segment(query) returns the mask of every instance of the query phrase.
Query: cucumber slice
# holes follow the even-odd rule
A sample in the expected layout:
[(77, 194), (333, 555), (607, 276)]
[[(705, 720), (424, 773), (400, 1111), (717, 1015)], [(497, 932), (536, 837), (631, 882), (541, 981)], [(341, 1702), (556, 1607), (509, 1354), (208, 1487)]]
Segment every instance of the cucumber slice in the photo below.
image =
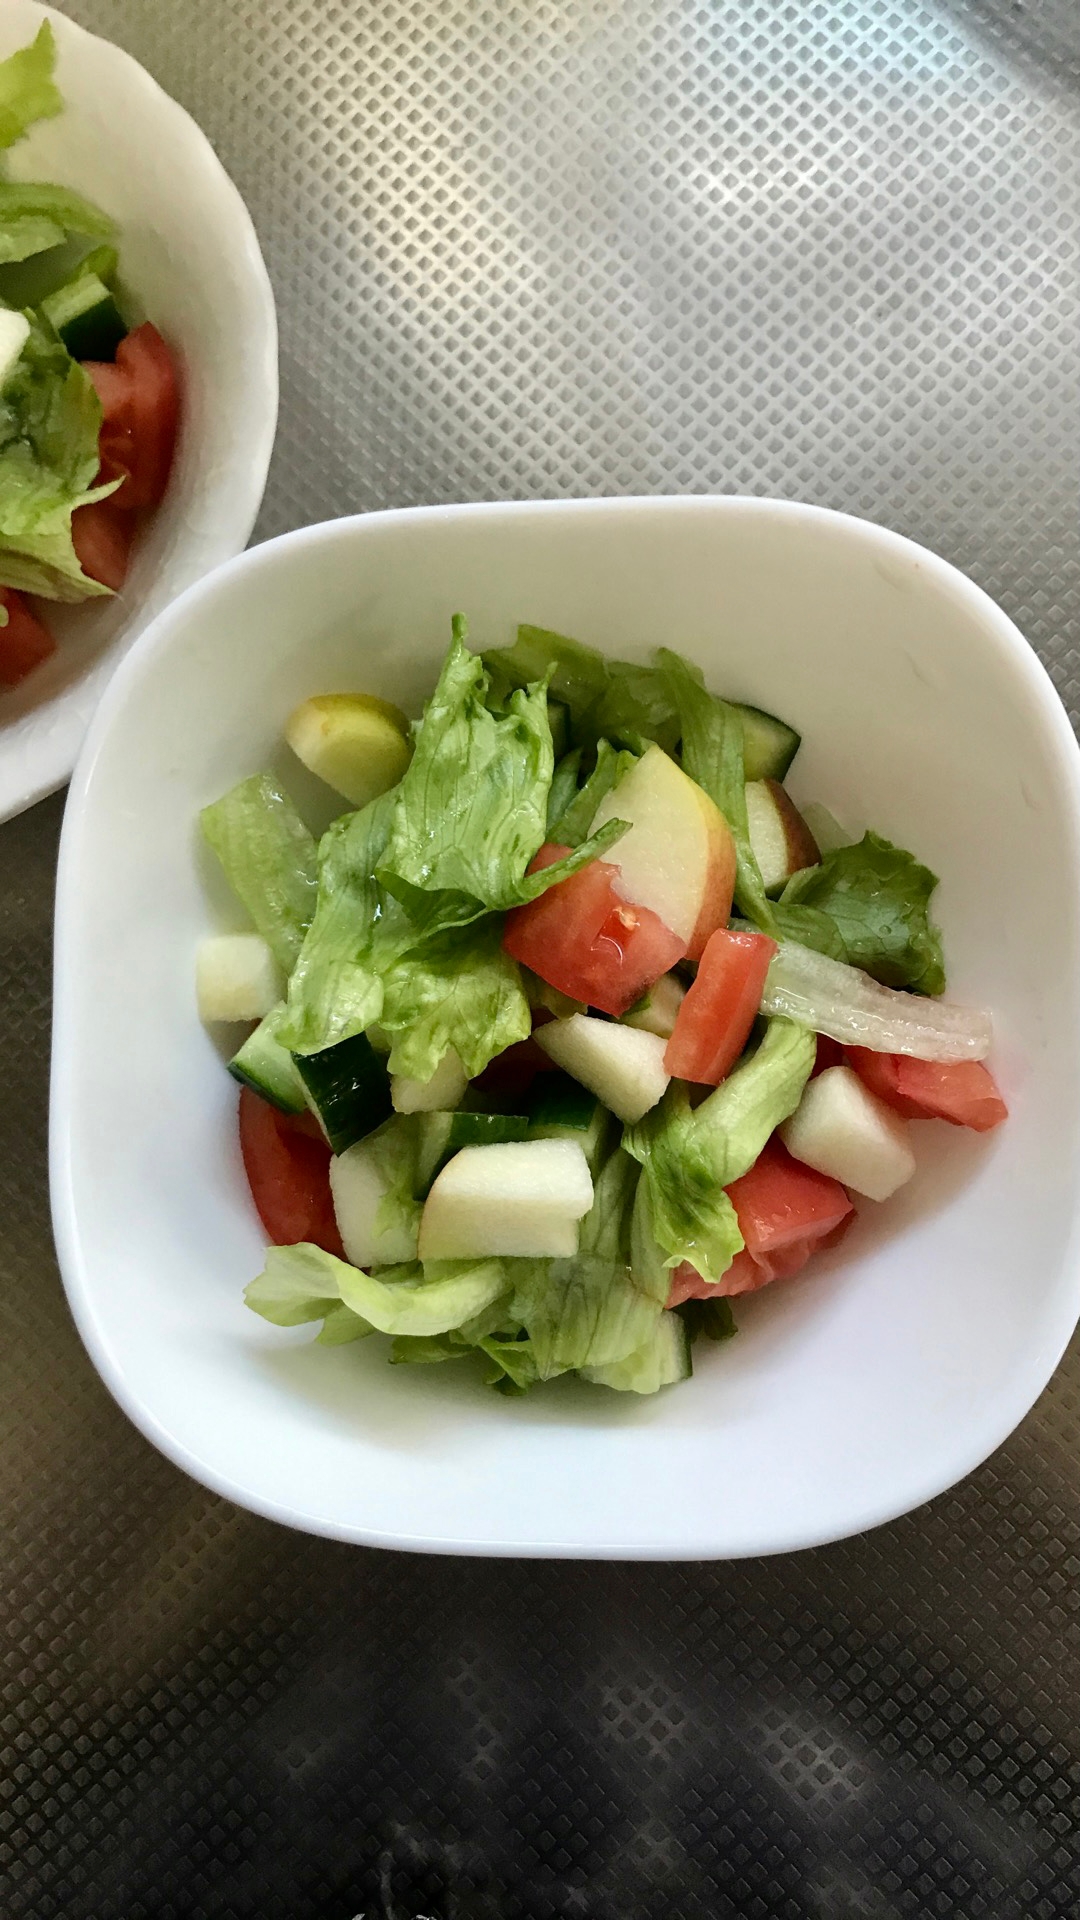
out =
[(407, 717), (396, 707), (373, 696), (353, 694), (328, 694), (307, 699), (292, 713), (284, 732), (289, 745), (305, 766), (359, 809), (397, 784), (409, 763), (412, 750)]
[(365, 1138), (331, 1160), (329, 1172), (335, 1215), (348, 1260), (357, 1267), (408, 1262), (416, 1258), (419, 1209), (408, 1205), (386, 1205), (391, 1195), (392, 1171), (378, 1142)]
[(458, 1112), (428, 1112), (420, 1117), (416, 1191), (417, 1198), (424, 1198), (445, 1164), (463, 1147), (489, 1145), (524, 1140), (530, 1133), (529, 1120), (523, 1116)]
[(564, 1072), (538, 1074), (529, 1104), (529, 1139), (565, 1139), (581, 1146), (592, 1173), (596, 1175), (607, 1148), (611, 1122), (608, 1111), (591, 1092)]
[(306, 1090), (292, 1055), (277, 1039), (277, 1027), (286, 1010), (282, 1002), (263, 1019), (229, 1063), (229, 1072), (271, 1104), (286, 1112), (295, 1113), (304, 1111), (308, 1104)]
[(736, 710), (742, 719), (744, 734), (744, 777), (747, 782), (768, 778), (783, 781), (801, 743), (801, 736), (779, 718), (755, 707), (736, 703)]
[(111, 292), (94, 271), (81, 271), (76, 277), (45, 298), (41, 304), (41, 311), (73, 358), (77, 360), (111, 361), (115, 359), (116, 349), (128, 331)]
[(691, 1344), (689, 1330), (681, 1316), (675, 1311), (663, 1311), (659, 1317), (654, 1335), (647, 1344), (623, 1360), (609, 1365), (582, 1369), (582, 1376), (592, 1383), (623, 1391), (651, 1394), (666, 1386), (678, 1383), (692, 1376)]
[(546, 1137), (558, 1137), (564, 1133), (571, 1135), (587, 1132), (592, 1124), (598, 1102), (596, 1096), (568, 1074), (561, 1072), (544, 1072), (537, 1077), (528, 1101), (530, 1129), (535, 1133), (540, 1129), (554, 1128), (559, 1131)]
[(392, 1113), (389, 1078), (384, 1061), (374, 1052), (365, 1034), (358, 1034), (316, 1054), (294, 1056), (296, 1067), (307, 1092), (309, 1102), (335, 1155), (341, 1154), (380, 1126)]

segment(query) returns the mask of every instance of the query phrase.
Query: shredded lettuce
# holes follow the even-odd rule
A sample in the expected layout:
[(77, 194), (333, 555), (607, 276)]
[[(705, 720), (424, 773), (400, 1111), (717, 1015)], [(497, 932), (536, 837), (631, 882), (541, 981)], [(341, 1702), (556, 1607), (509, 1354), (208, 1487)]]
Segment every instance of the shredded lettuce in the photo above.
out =
[[(859, 843), (834, 849), (820, 863), (793, 876), (784, 890), (780, 910), (784, 935), (867, 972), (883, 985), (937, 996), (944, 992), (946, 982), (941, 936), (929, 917), (929, 902), (938, 883), (935, 875), (911, 854), (869, 831)], [(791, 911), (827, 916), (839, 939), (840, 951), (814, 937), (812, 923), (791, 924)]]
[(374, 873), (388, 838), (395, 802), (396, 789), (333, 823), (319, 843), (317, 858), (317, 895), (307, 934), (297, 956), (289, 983), (286, 1017), (278, 1036), (295, 1053), (317, 1052), (379, 1021), (383, 997), (381, 972), (408, 947), (415, 935), (403, 909), (380, 888)]
[(308, 1242), (292, 1246), (268, 1248), (264, 1271), (245, 1289), (245, 1302), (254, 1311), (278, 1326), (293, 1326), (333, 1316), (342, 1303), (366, 1324), (367, 1329), (390, 1334), (427, 1337), (449, 1332), (505, 1292), (506, 1278), (500, 1261), (429, 1263), (426, 1269), (417, 1264), (383, 1269), (378, 1276), (354, 1267)]
[(0, 265), (12, 264), (62, 245), (70, 233), (101, 240), (110, 240), (117, 230), (111, 218), (84, 197), (68, 188), (55, 184), (0, 181)]
[(775, 918), (750, 841), (745, 794), (743, 723), (737, 708), (706, 690), (700, 671), (669, 649), (659, 649), (656, 655), (680, 715), (683, 769), (712, 799), (727, 820), (735, 841), (737, 860), (735, 899), (740, 911), (762, 931), (775, 936)]
[(675, 1384), (692, 1376), (689, 1328), (679, 1313), (663, 1311), (657, 1318), (647, 1339), (632, 1353), (619, 1361), (590, 1367), (583, 1370), (584, 1377), (594, 1384), (645, 1395), (656, 1393), (665, 1386)]
[(691, 1108), (686, 1084), (674, 1081), (658, 1107), (624, 1135), (624, 1146), (642, 1163), (648, 1200), (647, 1224), (668, 1270), (687, 1260), (707, 1280), (717, 1282), (744, 1245), (735, 1210), (725, 1189), (752, 1166), (774, 1129), (794, 1111), (815, 1062), (815, 1035), (787, 1020), (772, 1019), (758, 1048), (698, 1107)]
[(654, 742), (669, 754), (674, 752), (680, 736), (681, 720), (664, 673), (655, 667), (613, 661), (608, 664), (608, 680), (606, 688), (589, 717), (598, 733), (641, 752), (643, 743)]
[[(489, 650), (482, 655), (483, 663), (500, 686), (524, 688), (537, 681), (546, 681), (549, 695), (567, 708), (575, 744), (579, 740), (586, 717), (605, 692), (609, 678), (609, 663), (595, 650), (556, 632), (527, 624), (521, 624), (513, 647)], [(590, 729), (585, 727), (586, 741)]]
[(50, 23), (45, 20), (33, 41), (0, 62), (0, 148), (8, 148), (24, 137), (31, 125), (40, 120), (57, 116), (63, 109), (63, 99), (53, 79), (56, 55), (54, 34)]
[(109, 495), (117, 482), (95, 489), (101, 409), (94, 387), (84, 369), (70, 357), (63, 346), (31, 317), (31, 332), (0, 396), (0, 585), (64, 602), (108, 594), (108, 589), (84, 575), (71, 540), (71, 515), (77, 507)]
[[(316, 844), (293, 804), (267, 774), (241, 781), (218, 801), (201, 810), (202, 833), (220, 862), (231, 885), (286, 974), (294, 967), (316, 906)], [(282, 1023), (277, 1029), (277, 1037), (288, 1044)]]
[(549, 830), (548, 838), (556, 844), (577, 847), (587, 839), (592, 821), (601, 802), (635, 763), (636, 754), (625, 750), (616, 750), (605, 738), (597, 742), (597, 754), (595, 767), (582, 787), (578, 790)]
[(553, 757), (545, 683), (512, 693), (507, 714), (496, 717), (484, 701), (487, 679), (481, 659), (464, 646), (464, 621), (456, 616), (452, 644), (416, 738), (415, 753), (401, 783), (379, 876), (392, 891), (396, 878), (421, 891), (464, 894), (490, 910), (502, 910), (518, 902), (518, 885), (545, 838), (547, 799), (553, 772)]
[(538, 1379), (547, 1379), (563, 1372), (620, 1361), (648, 1341), (663, 1304), (639, 1286), (631, 1266), (631, 1221), (638, 1171), (629, 1155), (616, 1148), (596, 1181), (593, 1206), (581, 1225), (578, 1254), (574, 1259), (507, 1262), (514, 1277), (513, 1316), (528, 1333)]
[(552, 826), (560, 820), (578, 792), (582, 751), (577, 747), (559, 759), (555, 767), (549, 792), (547, 806), (547, 839), (552, 840)]
[(479, 1074), (494, 1056), (530, 1034), (531, 1014), (519, 967), (502, 948), (502, 925), (498, 919), (486, 918), (478, 923), (427, 938), (391, 965), (384, 978), (379, 1023), (393, 1039), (389, 1070), (420, 1080), (429, 1080), (450, 1048), (457, 1052), (469, 1079)]

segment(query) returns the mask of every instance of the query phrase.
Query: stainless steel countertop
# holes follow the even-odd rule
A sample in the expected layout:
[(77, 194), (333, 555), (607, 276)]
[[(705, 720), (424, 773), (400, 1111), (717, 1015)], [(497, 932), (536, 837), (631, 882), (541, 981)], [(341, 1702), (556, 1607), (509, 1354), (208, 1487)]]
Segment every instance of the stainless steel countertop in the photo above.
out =
[[(59, 799), (0, 829), (0, 1027), (3, 1035), (0, 1476), (4, 1542), (0, 1909), (6, 1920), (419, 1920), (930, 1920), (1066, 1920), (1080, 1912), (1079, 1356), (1076, 1349), (1020, 1431), (976, 1476), (901, 1523), (816, 1553), (734, 1566), (614, 1566), (436, 1561), (350, 1549), (284, 1532), (214, 1499), (159, 1458), (110, 1403), (70, 1326), (50, 1244), (45, 1159), (51, 901)], [(1078, 203), (1080, 196), (1080, 8), (1069, 0), (460, 0), (78, 0), (69, 13), (129, 48), (202, 122), (253, 209), (281, 305), (283, 397), (280, 433), (259, 536), (360, 507), (515, 495), (701, 490), (773, 492), (850, 508), (909, 532), (973, 573), (1015, 616), (1080, 714)]]

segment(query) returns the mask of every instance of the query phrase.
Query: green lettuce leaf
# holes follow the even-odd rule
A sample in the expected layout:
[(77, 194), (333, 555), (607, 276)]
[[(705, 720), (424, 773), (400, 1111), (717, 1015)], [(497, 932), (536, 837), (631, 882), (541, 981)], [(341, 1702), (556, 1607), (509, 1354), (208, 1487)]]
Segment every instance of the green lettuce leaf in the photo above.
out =
[(334, 822), (320, 841), (317, 856), (317, 896), (307, 935), (296, 957), (289, 984), (286, 1017), (277, 1035), (293, 1052), (314, 1053), (362, 1031), (380, 1019), (383, 1000), (382, 974), (414, 941), (417, 934), (402, 907), (381, 889), (374, 875), (389, 836), (397, 789)]
[[(551, 698), (564, 705), (568, 710), (572, 732), (576, 743), (587, 715), (607, 690), (609, 679), (609, 665), (598, 651), (556, 632), (522, 623), (513, 647), (488, 650), (481, 658), (499, 686), (525, 688), (538, 681), (546, 681)], [(590, 729), (585, 727), (585, 740), (588, 745)]]
[(588, 717), (598, 733), (641, 751), (641, 742), (655, 742), (666, 752), (673, 753), (680, 737), (681, 720), (665, 674), (655, 667), (613, 661), (608, 664), (608, 685)]
[(389, 1357), (390, 1363), (395, 1365), (408, 1364), (430, 1365), (467, 1357), (470, 1350), (468, 1346), (456, 1343), (449, 1334), (431, 1336), (400, 1336), (393, 1339)]
[(553, 757), (545, 684), (513, 692), (506, 715), (494, 716), (485, 703), (487, 679), (481, 659), (465, 648), (463, 619), (455, 618), (452, 644), (418, 732), (413, 759), (401, 782), (379, 878), (392, 890), (395, 877), (422, 891), (465, 894), (492, 911), (515, 905), (527, 866), (545, 839)]
[(0, 266), (15, 263), (62, 245), (70, 233), (108, 241), (115, 233), (115, 223), (103, 211), (74, 191), (59, 185), (0, 181)]
[(71, 515), (76, 507), (107, 496), (117, 483), (95, 488), (101, 408), (90, 378), (60, 343), (32, 319), (30, 337), (0, 396), (0, 585), (66, 602), (109, 594), (108, 589), (84, 575), (71, 539)]
[(21, 139), (36, 121), (57, 116), (62, 112), (64, 103), (53, 79), (55, 64), (55, 41), (51, 24), (45, 20), (33, 41), (0, 62), (0, 148), (8, 148)]
[(552, 827), (562, 816), (571, 803), (578, 791), (582, 752), (582, 748), (576, 748), (562, 757), (556, 764), (548, 797), (547, 808), (547, 839), (552, 840)]
[(469, 1078), (476, 1077), (494, 1056), (531, 1033), (531, 1013), (518, 964), (502, 950), (502, 921), (488, 917), (474, 924), (428, 937), (391, 965), (385, 975), (379, 1023), (393, 1039), (389, 1070), (420, 1080), (429, 1080), (449, 1049), (456, 1051)]
[(696, 1108), (691, 1108), (685, 1083), (673, 1082), (660, 1105), (624, 1135), (624, 1146), (643, 1164), (649, 1211), (647, 1223), (668, 1269), (687, 1261), (707, 1280), (718, 1280), (744, 1245), (734, 1208), (725, 1189), (751, 1167), (774, 1129), (794, 1111), (815, 1061), (816, 1036), (788, 1020), (772, 1019), (757, 1050)]
[(675, 1384), (693, 1375), (689, 1331), (680, 1313), (664, 1311), (658, 1315), (647, 1339), (632, 1353), (619, 1361), (583, 1369), (584, 1377), (594, 1384), (645, 1395), (655, 1393), (665, 1386)]
[(624, 1359), (649, 1339), (663, 1304), (637, 1285), (631, 1266), (631, 1219), (638, 1172), (631, 1158), (618, 1148), (607, 1162), (596, 1182), (593, 1206), (581, 1225), (578, 1254), (574, 1259), (506, 1262), (514, 1281), (513, 1318), (527, 1330), (538, 1379), (589, 1366), (601, 1366)]
[[(294, 968), (316, 905), (316, 844), (293, 805), (268, 774), (247, 778), (200, 813), (202, 833), (220, 862), (231, 885), (286, 974)], [(283, 1023), (277, 1027), (277, 1037), (288, 1045)]]
[(929, 917), (930, 900), (938, 878), (910, 854), (869, 831), (860, 842), (833, 850), (817, 866), (804, 869), (790, 880), (781, 899), (781, 914), (795, 909), (827, 916), (837, 932), (842, 950), (837, 952), (795, 927), (784, 934), (859, 968), (890, 988), (910, 988), (927, 995), (941, 995), (946, 985), (941, 936)]
[(342, 1302), (372, 1329), (390, 1334), (428, 1337), (449, 1331), (474, 1315), (506, 1290), (506, 1275), (499, 1261), (429, 1263), (427, 1270), (417, 1264), (383, 1269), (378, 1276), (361, 1271), (310, 1243), (268, 1248), (264, 1271), (245, 1289), (245, 1302), (256, 1313), (278, 1325), (291, 1326), (329, 1317)]
[(656, 656), (680, 716), (682, 768), (711, 798), (724, 815), (734, 837), (737, 856), (735, 900), (741, 912), (761, 930), (775, 936), (775, 918), (750, 841), (745, 794), (743, 726), (738, 709), (706, 690), (700, 672), (669, 649), (659, 649)]
[(499, 1338), (488, 1336), (477, 1342), (478, 1349), (491, 1363), (486, 1373), (486, 1383), (504, 1392), (523, 1393), (536, 1384), (540, 1377), (535, 1354), (531, 1341), (527, 1337)]
[(577, 790), (561, 814), (549, 829), (548, 837), (553, 843), (575, 847), (586, 841), (593, 818), (601, 802), (635, 763), (636, 754), (623, 750), (616, 750), (605, 738), (597, 742), (596, 765), (583, 786)]

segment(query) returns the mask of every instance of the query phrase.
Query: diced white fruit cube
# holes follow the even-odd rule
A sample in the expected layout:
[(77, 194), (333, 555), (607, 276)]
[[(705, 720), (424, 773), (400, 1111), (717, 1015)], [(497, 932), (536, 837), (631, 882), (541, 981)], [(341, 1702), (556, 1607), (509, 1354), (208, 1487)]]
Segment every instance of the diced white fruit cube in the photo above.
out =
[(687, 988), (674, 972), (662, 976), (648, 989), (643, 1006), (622, 1016), (622, 1024), (643, 1031), (655, 1034), (665, 1039), (670, 1038)]
[(0, 390), (4, 387), (16, 367), (30, 333), (30, 322), (22, 312), (0, 308)]
[(456, 1052), (450, 1048), (429, 1080), (423, 1081), (396, 1074), (391, 1076), (391, 1101), (396, 1112), (404, 1114), (434, 1111), (448, 1111), (457, 1107), (468, 1084), (467, 1077)]
[(196, 989), (199, 1015), (203, 1022), (260, 1020), (275, 1007), (282, 997), (283, 983), (277, 964), (265, 940), (257, 932), (209, 936), (200, 943), (196, 958)]
[(369, 1141), (363, 1140), (331, 1159), (329, 1173), (336, 1220), (348, 1260), (357, 1267), (413, 1261), (417, 1255), (417, 1215), (415, 1210), (395, 1209), (396, 1217), (380, 1221), (380, 1210), (387, 1191), (387, 1182), (377, 1163)]
[(625, 1124), (634, 1124), (662, 1098), (671, 1078), (663, 1067), (666, 1042), (664, 1036), (577, 1013), (568, 1019), (550, 1022), (536, 1029), (533, 1037), (553, 1061), (590, 1090)]
[(592, 1205), (593, 1183), (582, 1147), (566, 1140), (544, 1140), (464, 1147), (444, 1167), (433, 1184), (424, 1207), (419, 1234), (420, 1259), (464, 1258), (493, 1256), (553, 1258), (574, 1256), (578, 1247), (578, 1223)]
[(916, 1163), (905, 1122), (866, 1087), (851, 1068), (841, 1065), (829, 1068), (808, 1083), (797, 1111), (780, 1129), (782, 1140), (793, 1157), (873, 1200), (884, 1201), (914, 1174)]

